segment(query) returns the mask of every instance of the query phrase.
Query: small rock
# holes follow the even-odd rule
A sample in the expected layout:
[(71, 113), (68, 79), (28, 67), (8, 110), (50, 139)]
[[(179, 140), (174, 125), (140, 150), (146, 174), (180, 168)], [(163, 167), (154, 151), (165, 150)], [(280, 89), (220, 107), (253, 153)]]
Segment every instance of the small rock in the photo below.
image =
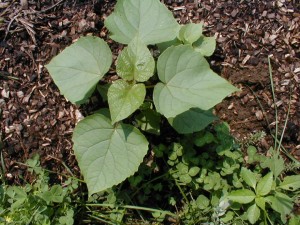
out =
[(2, 97), (5, 98), (9, 98), (9, 96), (10, 92), (5, 90), (4, 88), (1, 93)]
[(270, 19), (274, 19), (276, 15), (274, 14), (276, 13), (271, 13), (267, 15), (267, 18)]
[(79, 110), (76, 109), (75, 111), (76, 121), (78, 122), (83, 119), (84, 119), (84, 117)]
[(236, 17), (237, 13), (238, 15), (238, 10), (236, 9), (232, 11), (231, 14), (232, 17)]
[(259, 121), (263, 120), (263, 114), (261, 110), (258, 110), (258, 112), (257, 110), (255, 114), (256, 116)]
[(18, 91), (17, 94), (18, 98), (23, 98), (24, 96), (24, 95), (23, 91)]

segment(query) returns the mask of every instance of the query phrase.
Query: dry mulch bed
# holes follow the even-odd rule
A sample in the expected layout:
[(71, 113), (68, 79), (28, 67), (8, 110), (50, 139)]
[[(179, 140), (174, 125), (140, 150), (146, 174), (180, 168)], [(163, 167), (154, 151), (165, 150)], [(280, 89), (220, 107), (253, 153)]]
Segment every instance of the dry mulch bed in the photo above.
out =
[[(94, 109), (91, 104), (78, 108), (63, 98), (44, 67), (55, 55), (82, 35), (92, 34), (108, 40), (107, 30), (103, 26), (103, 21), (112, 12), (115, 1), (105, 0), (72, 0), (32, 1), (23, 0), (19, 1), (0, 1), (0, 87), (1, 131), (0, 142), (3, 146), (2, 153), (4, 159), (7, 179), (14, 183), (19, 183), (18, 176), (23, 171), (16, 162), (23, 162), (35, 153), (40, 153), (43, 165), (54, 171), (64, 172), (63, 161), (78, 175), (79, 171), (72, 150), (71, 134), (77, 119)], [(300, 3), (296, 0), (235, 1), (230, 0), (164, 0), (180, 23), (197, 22), (204, 21), (206, 35), (216, 36), (217, 42), (217, 50), (210, 60), (213, 69), (243, 91), (229, 97), (216, 107), (216, 112), (220, 118), (228, 122), (234, 135), (241, 140), (256, 132), (264, 131), (268, 134), (259, 145), (264, 153), (272, 144), (270, 131), (274, 131), (275, 121), (275, 111), (271, 91), (271, 86), (268, 69), (267, 56), (271, 57), (275, 87), (279, 125), (282, 129), (290, 103), (289, 121), (284, 141), (284, 145), (296, 158), (300, 159)], [(90, 103), (97, 103), (97, 96)]]

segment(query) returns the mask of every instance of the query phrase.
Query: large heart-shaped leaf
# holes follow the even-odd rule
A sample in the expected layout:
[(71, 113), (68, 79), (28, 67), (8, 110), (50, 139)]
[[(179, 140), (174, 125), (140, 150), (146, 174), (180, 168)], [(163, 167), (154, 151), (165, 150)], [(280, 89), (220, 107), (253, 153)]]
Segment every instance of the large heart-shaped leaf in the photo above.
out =
[(229, 94), (237, 90), (234, 86), (230, 85), (226, 80), (220, 77), (211, 70), (208, 63), (202, 55), (194, 51), (190, 45), (171, 46), (161, 54), (158, 60), (157, 69), (159, 78), (162, 82), (158, 83), (155, 87), (153, 96), (155, 105), (158, 112), (159, 112), (168, 118), (174, 117), (192, 108), (199, 108), (203, 110), (207, 110), (213, 107)]
[(115, 7), (115, 11), (105, 20), (105, 25), (111, 33), (111, 38), (116, 41), (120, 43), (126, 44), (130, 43), (133, 38), (138, 34), (145, 45), (159, 43), (172, 40), (177, 36), (178, 31), (180, 27), (174, 18), (171, 12), (158, 0), (118, 0), (118, 1)]
[(129, 84), (125, 81), (120, 79), (116, 81), (109, 87), (108, 92), (108, 101), (111, 115), (112, 123), (114, 123), (121, 120), (126, 118), (130, 115), (137, 109), (140, 107), (143, 102), (146, 94), (146, 90), (145, 85), (141, 83), (139, 84)]
[(129, 43), (128, 47), (124, 48), (118, 58), (116, 67), (118, 75), (124, 79), (129, 81), (134, 80), (139, 81), (137, 82), (142, 82), (146, 81), (153, 75), (155, 67), (155, 61), (146, 45), (142, 42), (138, 36)]
[(128, 177), (134, 174), (146, 153), (148, 149), (148, 143), (145, 137), (133, 126), (120, 123), (115, 127), (111, 125), (111, 121), (103, 115), (99, 114), (95, 114), (87, 117), (78, 123), (74, 130), (73, 136), (74, 150), (80, 168), (88, 187), (89, 195), (106, 189), (118, 184)]
[(192, 108), (187, 111), (180, 114), (174, 118), (168, 118), (169, 123), (173, 126), (176, 131), (183, 134), (191, 133), (203, 130), (203, 129), (215, 120), (218, 118), (213, 114), (211, 110), (207, 110), (205, 111), (198, 108)]
[(112, 61), (112, 54), (107, 44), (102, 39), (95, 37), (82, 37), (76, 42), (64, 50), (58, 55), (52, 59), (50, 63), (46, 67), (49, 71), (51, 76), (63, 95), (73, 103), (80, 104), (90, 97), (96, 86), (99, 81), (110, 68)]

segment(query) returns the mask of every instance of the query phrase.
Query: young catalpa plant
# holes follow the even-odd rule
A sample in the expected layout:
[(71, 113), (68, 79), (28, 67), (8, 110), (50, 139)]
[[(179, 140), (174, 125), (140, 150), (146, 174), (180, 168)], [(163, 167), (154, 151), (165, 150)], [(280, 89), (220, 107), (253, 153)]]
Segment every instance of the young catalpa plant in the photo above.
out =
[[(109, 110), (104, 109), (87, 117), (78, 123), (73, 132), (74, 151), (90, 194), (105, 190), (123, 181), (137, 170), (148, 150), (148, 141), (144, 135), (134, 124), (138, 126), (144, 133), (148, 132), (159, 134), (161, 115), (165, 117), (178, 133), (193, 133), (201, 130), (217, 118), (211, 113), (211, 109), (225, 97), (238, 89), (213, 72), (204, 57), (212, 54), (215, 48), (215, 38), (204, 37), (202, 33), (202, 24), (191, 24), (180, 26), (176, 21), (169, 10), (158, 0), (119, 0), (116, 5), (115, 10), (106, 20), (105, 24), (114, 41), (127, 45), (118, 56), (116, 63), (116, 71), (119, 79), (110, 84), (107, 92), (103, 91), (108, 85), (99, 85), (97, 89), (101, 91), (103, 98), (108, 100)], [(81, 38), (75, 43), (68, 47), (57, 56), (46, 66), (51, 76), (63, 95), (73, 103), (78, 105), (86, 102), (95, 90), (99, 82), (110, 69), (112, 62), (112, 54), (106, 42), (97, 37), (86, 36)], [(147, 45), (157, 45), (161, 53), (156, 62)], [(133, 118), (132, 124), (125, 124), (121, 121), (127, 118), (137, 111), (141, 114)], [(147, 97), (146, 84), (154, 87), (153, 93)], [(158, 78), (149, 80), (155, 73)]]

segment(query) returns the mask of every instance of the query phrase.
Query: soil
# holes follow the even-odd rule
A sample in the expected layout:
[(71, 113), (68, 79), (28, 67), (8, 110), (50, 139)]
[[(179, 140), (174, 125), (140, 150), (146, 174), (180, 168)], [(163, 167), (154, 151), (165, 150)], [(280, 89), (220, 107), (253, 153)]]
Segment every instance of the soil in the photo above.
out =
[[(17, 162), (23, 162), (37, 152), (40, 156), (42, 165), (56, 172), (66, 173), (64, 163), (76, 174), (80, 174), (72, 149), (71, 135), (76, 122), (81, 115), (86, 115), (93, 110), (94, 103), (98, 101), (96, 95), (88, 105), (78, 107), (67, 101), (59, 92), (44, 66), (56, 55), (82, 35), (91, 34), (106, 39), (116, 51), (115, 43), (109, 39), (107, 31), (103, 24), (104, 20), (111, 12), (116, 1), (104, 0), (61, 0), (15, 1), (0, 1), (0, 79), (1, 139), (2, 149), (1, 154), (3, 158), (6, 179), (13, 183), (19, 183), (19, 175), (25, 173)], [(273, 75), (280, 132), (282, 131), (288, 110), (289, 112), (288, 125), (286, 129), (283, 145), (293, 156), (300, 160), (300, 9), (299, 0), (262, 1), (256, 0), (252, 1), (244, 0), (239, 1), (221, 0), (164, 0), (163, 2), (171, 9), (180, 24), (203, 21), (206, 35), (215, 36), (217, 41), (217, 50), (209, 60), (213, 69), (241, 90), (226, 99), (214, 109), (220, 118), (228, 122), (235, 137), (243, 141), (257, 132), (265, 131), (266, 137), (259, 143), (260, 151), (266, 152), (273, 143), (271, 134), (273, 133), (276, 119), (268, 67), (268, 56), (270, 56), (273, 69)]]

